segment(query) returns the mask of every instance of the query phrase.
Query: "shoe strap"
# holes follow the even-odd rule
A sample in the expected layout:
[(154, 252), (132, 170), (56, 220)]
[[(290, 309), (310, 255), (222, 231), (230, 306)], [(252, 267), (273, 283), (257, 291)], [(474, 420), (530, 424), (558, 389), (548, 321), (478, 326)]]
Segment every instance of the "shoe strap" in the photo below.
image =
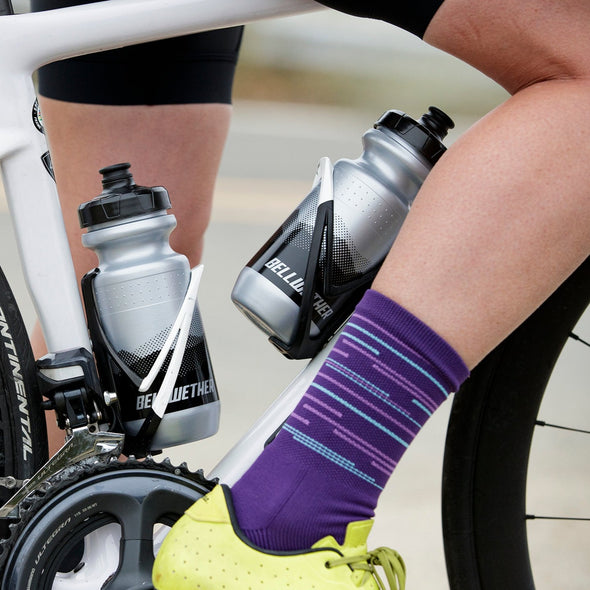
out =
[(361, 582), (361, 585), (365, 583), (367, 576), (373, 576), (380, 590), (389, 590), (380, 577), (376, 567), (381, 566), (390, 590), (405, 590), (406, 570), (405, 564), (400, 554), (395, 550), (385, 547), (380, 547), (365, 554), (348, 556), (329, 560), (326, 564), (327, 567), (336, 567), (342, 565), (348, 565), (354, 570), (360, 570), (366, 572)]

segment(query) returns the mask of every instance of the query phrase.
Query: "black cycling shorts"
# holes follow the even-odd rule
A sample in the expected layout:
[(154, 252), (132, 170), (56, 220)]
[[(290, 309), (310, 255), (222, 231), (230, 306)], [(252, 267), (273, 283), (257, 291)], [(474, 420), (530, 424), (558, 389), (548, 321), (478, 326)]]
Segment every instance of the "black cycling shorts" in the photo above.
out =
[[(243, 26), (219, 30), (141, 44), (60, 61), (42, 67), (39, 72), (39, 93), (43, 96), (69, 102), (109, 105), (154, 105), (158, 104), (231, 103), (233, 81), (243, 30)], [(32, 0), (32, 10), (40, 11), (88, 3), (96, 0)]]
[(391, 0), (387, 2), (380, 0), (318, 0), (321, 4), (352, 15), (371, 18), (385, 21), (402, 28), (422, 38), (431, 20), (444, 0)]

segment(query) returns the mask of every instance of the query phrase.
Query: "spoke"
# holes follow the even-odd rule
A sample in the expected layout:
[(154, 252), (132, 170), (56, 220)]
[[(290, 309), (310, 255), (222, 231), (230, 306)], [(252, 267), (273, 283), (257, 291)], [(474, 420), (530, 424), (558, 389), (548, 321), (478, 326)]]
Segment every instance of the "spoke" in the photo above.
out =
[(569, 336), (573, 339), (589, 347), (590, 347), (590, 343), (583, 339), (575, 333), (571, 332)]
[(580, 517), (568, 517), (552, 516), (530, 515), (528, 514), (524, 516), (528, 520), (549, 520), (572, 521), (590, 521), (590, 518)]
[(576, 432), (586, 434), (590, 434), (590, 431), (566, 426), (549, 423), (541, 420), (538, 420), (534, 423), (538, 426), (553, 428), (572, 432)]

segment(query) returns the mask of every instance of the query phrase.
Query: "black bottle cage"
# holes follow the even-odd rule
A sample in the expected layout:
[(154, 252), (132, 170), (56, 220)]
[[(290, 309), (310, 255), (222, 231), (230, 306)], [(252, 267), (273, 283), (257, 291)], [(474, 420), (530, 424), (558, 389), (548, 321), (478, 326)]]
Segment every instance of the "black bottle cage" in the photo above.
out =
[[(313, 232), (304, 275), (304, 281), (295, 332), (290, 342), (286, 343), (275, 336), (269, 338), (270, 342), (274, 345), (289, 359), (300, 359), (313, 358), (334, 335), (351, 314), (379, 270), (380, 264), (359, 277), (350, 281), (343, 285), (330, 285), (330, 278), (333, 274), (334, 262), (333, 250), (334, 246), (334, 211), (333, 168), (326, 157), (320, 163), (319, 171), (321, 186)], [(315, 336), (310, 335), (313, 316), (313, 307), (315, 294), (318, 289), (327, 297), (343, 297), (345, 301), (340, 311), (329, 318), (324, 324), (320, 333)], [(320, 275), (320, 259), (325, 237), (325, 258), (323, 279)]]
[[(167, 387), (174, 383), (184, 354), (186, 340), (196, 301), (196, 295), (202, 271), (202, 264), (191, 271), (191, 279), (181, 309), (166, 341), (147, 377), (143, 379), (128, 368), (108, 341), (98, 314), (93, 285), (94, 281), (100, 270), (96, 269), (83, 277), (82, 290), (89, 328), (102, 386), (107, 391), (114, 391), (119, 394), (111, 368), (113, 364), (130, 381), (132, 386), (140, 391), (143, 384), (148, 381), (146, 387), (150, 387), (158, 374), (173, 343), (177, 343), (163, 382)], [(156, 412), (154, 402), (136, 434), (132, 435), (125, 428), (119, 404), (116, 404), (116, 430), (125, 433), (123, 453), (141, 458), (160, 451), (152, 450), (151, 446), (166, 409), (169, 399), (169, 395), (163, 404), (159, 404)], [(159, 389), (157, 398), (162, 393)]]
[[(118, 393), (110, 367), (112, 362), (138, 389), (142, 380), (125, 365), (110, 344), (106, 336), (98, 314), (93, 285), (96, 276), (100, 273), (100, 269), (95, 269), (82, 278), (82, 291), (89, 329), (101, 383), (103, 390)], [(112, 407), (115, 418), (114, 423), (110, 425), (110, 430), (125, 433), (123, 454), (140, 458), (160, 452), (151, 450), (151, 444), (162, 419), (151, 410), (136, 435), (132, 435), (125, 429), (119, 404), (115, 403)]]

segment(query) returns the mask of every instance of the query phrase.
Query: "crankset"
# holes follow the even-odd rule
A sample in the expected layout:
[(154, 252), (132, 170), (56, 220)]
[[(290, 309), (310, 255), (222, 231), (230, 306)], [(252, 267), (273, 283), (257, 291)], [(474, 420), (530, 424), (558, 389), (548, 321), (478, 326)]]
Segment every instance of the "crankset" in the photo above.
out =
[(151, 588), (151, 571), (154, 557), (169, 528), (191, 504), (214, 487), (215, 483), (206, 479), (201, 472), (191, 472), (185, 464), (175, 468), (167, 459), (160, 463), (150, 459), (143, 461), (78, 463), (49, 480), (47, 486), (28, 497), (22, 504), (19, 518), (13, 520), (9, 528), (9, 538), (0, 540), (0, 588), (15, 590), (130, 590)]

